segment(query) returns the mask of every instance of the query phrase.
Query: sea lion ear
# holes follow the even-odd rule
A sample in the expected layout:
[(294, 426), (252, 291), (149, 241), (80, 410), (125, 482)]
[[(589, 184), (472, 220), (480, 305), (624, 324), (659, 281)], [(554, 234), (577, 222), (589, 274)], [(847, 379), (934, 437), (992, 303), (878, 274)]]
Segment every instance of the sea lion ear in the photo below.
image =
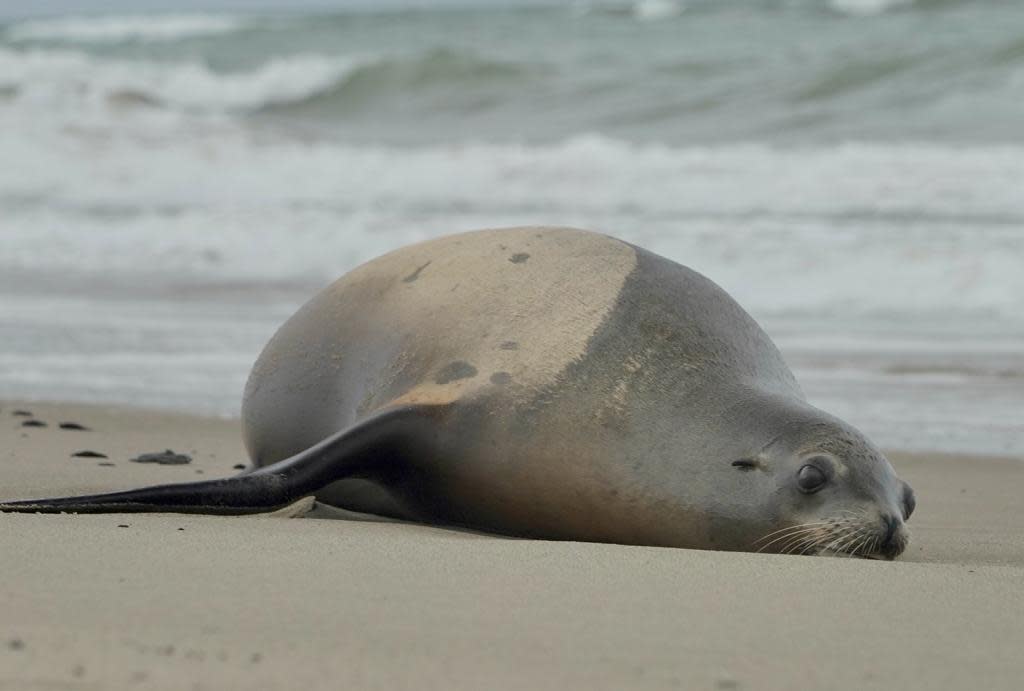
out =
[(745, 471), (754, 470), (754, 469), (763, 468), (763, 463), (758, 458), (744, 458), (732, 462), (731, 465)]

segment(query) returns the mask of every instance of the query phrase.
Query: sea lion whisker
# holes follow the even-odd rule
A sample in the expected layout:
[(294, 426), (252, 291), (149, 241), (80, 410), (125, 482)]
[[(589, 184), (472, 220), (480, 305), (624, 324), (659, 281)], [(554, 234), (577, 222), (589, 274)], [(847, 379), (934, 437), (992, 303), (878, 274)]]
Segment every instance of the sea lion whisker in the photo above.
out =
[(801, 555), (804, 555), (815, 549), (820, 542), (818, 539), (811, 537), (795, 545), (786, 552), (792, 554), (797, 553)]
[(864, 552), (865, 556), (873, 554), (877, 551), (880, 542), (880, 538), (876, 533), (868, 544), (865, 548)]
[(781, 551), (783, 553), (793, 553), (799, 549), (803, 554), (808, 549), (828, 538), (831, 534), (831, 530), (816, 530), (804, 535), (793, 541), (786, 543)]
[(865, 556), (861, 553), (861, 549), (865, 544), (871, 537), (870, 533), (865, 531), (863, 535), (860, 540), (849, 551), (851, 555), (858, 556)]
[(827, 536), (820, 541), (819, 542), (819, 551), (835, 551), (833, 547), (842, 537), (846, 533), (845, 532), (839, 532), (833, 533)]
[(814, 535), (808, 537), (804, 540), (799, 542), (790, 549), (788, 553), (797, 553), (798, 549), (800, 555), (804, 555), (813, 550), (820, 550), (820, 545), (823, 539), (827, 539), (827, 536), (823, 537)]
[(771, 541), (760, 546), (757, 551), (761, 552), (778, 543), (786, 541), (786, 544), (790, 540), (821, 529), (816, 527), (812, 527), (799, 530), (794, 530), (782, 535), (780, 535)]
[(827, 551), (836, 553), (843, 552), (843, 548), (851, 539), (855, 539), (860, 530), (859, 526), (851, 524), (844, 524), (841, 530), (834, 531), (836, 532), (828, 537), (832, 538), (821, 547), (821, 551)]
[(763, 545), (756, 551), (760, 552), (766, 549), (776, 543), (784, 540), (788, 540), (801, 535), (821, 530), (821, 525), (827, 525), (826, 522), (811, 524), (803, 524), (790, 528), (788, 532), (778, 536), (774, 539)]
[[(788, 535), (760, 548), (757, 552), (762, 552), (772, 545), (775, 545), (774, 551), (780, 553), (784, 553), (789, 546), (804, 539), (818, 539), (818, 534), (817, 530), (809, 530), (796, 534)], [(780, 544), (775, 544), (777, 542)]]
[(787, 527), (773, 531), (765, 535), (754, 542), (755, 545), (775, 535), (786, 532), (811, 526), (818, 526), (827, 525), (830, 521), (819, 521), (815, 522), (805, 523)]
[(815, 533), (811, 533), (811, 534), (800, 536), (780, 546), (779, 553), (782, 554), (789, 554), (795, 551), (804, 545), (817, 542), (819, 540), (819, 536)]
[(856, 553), (848, 548), (858, 539), (862, 539), (864, 533), (863, 526), (860, 526), (851, 531), (847, 536), (835, 549), (836, 552), (851, 554)]

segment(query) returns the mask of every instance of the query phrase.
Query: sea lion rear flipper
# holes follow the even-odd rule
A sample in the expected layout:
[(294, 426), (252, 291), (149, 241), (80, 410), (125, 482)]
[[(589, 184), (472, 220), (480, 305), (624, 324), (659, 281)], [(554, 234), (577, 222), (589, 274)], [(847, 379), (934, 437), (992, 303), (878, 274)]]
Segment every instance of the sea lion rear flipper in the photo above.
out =
[(0, 503), (0, 512), (49, 513), (109, 513), (154, 512), (216, 514), (234, 515), (260, 513), (281, 509), (339, 479), (358, 476), (387, 456), (400, 457), (410, 445), (416, 445), (415, 432), (428, 417), (429, 406), (404, 406), (382, 410), (300, 453), (271, 465), (228, 478), (201, 482), (161, 485), (106, 494), (7, 502)]

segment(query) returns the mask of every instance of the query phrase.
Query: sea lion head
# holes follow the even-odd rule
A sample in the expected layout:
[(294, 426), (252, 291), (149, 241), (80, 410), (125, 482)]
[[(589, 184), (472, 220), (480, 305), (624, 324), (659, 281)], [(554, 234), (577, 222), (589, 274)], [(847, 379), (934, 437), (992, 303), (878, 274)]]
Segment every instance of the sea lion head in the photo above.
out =
[(761, 532), (750, 547), (758, 551), (894, 559), (905, 550), (909, 539), (906, 523), (915, 508), (915, 496), (909, 485), (898, 478), (888, 459), (860, 432), (838, 419), (823, 415), (810, 420), (795, 421), (774, 437), (757, 454), (731, 462), (735, 470), (757, 486), (758, 515), (764, 519), (754, 532)]

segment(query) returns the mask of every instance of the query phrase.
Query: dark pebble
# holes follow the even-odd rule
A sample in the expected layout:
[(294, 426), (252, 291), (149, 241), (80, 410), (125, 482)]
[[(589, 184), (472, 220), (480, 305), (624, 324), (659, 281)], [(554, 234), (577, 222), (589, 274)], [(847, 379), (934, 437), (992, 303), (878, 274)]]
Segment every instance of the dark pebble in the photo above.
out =
[(131, 459), (132, 462), (141, 463), (153, 463), (165, 465), (182, 465), (191, 463), (192, 459), (190, 456), (183, 454), (177, 454), (172, 450), (168, 449), (163, 452), (159, 452), (143, 454)]
[(233, 469), (238, 470), (244, 470), (248, 467), (247, 466), (243, 464), (237, 464), (233, 466)]
[(118, 524), (118, 526), (116, 527), (123, 528), (128, 528), (131, 526), (127, 524)]
[(78, 423), (72, 422), (59, 422), (59, 428), (66, 430), (87, 431), (91, 431), (90, 428), (84, 426)]
[(77, 451), (71, 454), (72, 457), (85, 458), (101, 458), (105, 459), (109, 457), (104, 454), (90, 450), (80, 450), (82, 451)]
[(20, 426), (27, 427), (47, 427), (47, 423), (37, 419), (30, 419), (22, 422)]
[(12, 411), (12, 416), (28, 417), (32, 417), (33, 415), (30, 411), (22, 409)]

